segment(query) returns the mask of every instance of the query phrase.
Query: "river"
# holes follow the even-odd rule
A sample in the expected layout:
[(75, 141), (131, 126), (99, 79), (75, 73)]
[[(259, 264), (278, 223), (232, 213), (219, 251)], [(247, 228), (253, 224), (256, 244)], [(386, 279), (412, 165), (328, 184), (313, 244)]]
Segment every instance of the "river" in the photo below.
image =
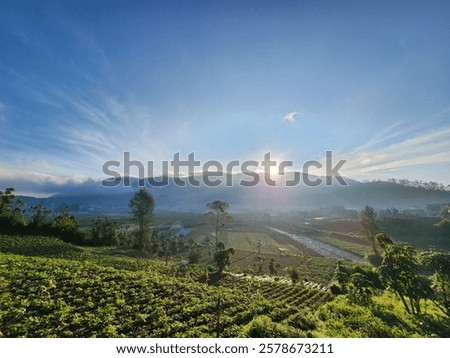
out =
[(321, 241), (304, 235), (297, 235), (286, 232), (275, 228), (270, 227), (268, 228), (280, 234), (286, 235), (295, 240), (301, 243), (310, 249), (314, 251), (323, 256), (332, 258), (337, 259), (341, 259), (359, 262), (365, 261), (359, 256)]

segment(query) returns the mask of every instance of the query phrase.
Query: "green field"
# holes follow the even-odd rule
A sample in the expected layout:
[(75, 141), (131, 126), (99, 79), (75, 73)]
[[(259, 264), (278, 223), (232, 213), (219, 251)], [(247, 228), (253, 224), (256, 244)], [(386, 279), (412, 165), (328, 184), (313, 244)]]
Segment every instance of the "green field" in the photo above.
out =
[[(323, 257), (311, 251), (299, 244), (296, 247), (289, 242), (288, 238), (275, 232), (260, 229), (257, 225), (247, 225), (221, 231), (218, 239), (223, 242), (228, 247), (234, 248), (235, 253), (231, 259), (232, 264), (228, 270), (235, 273), (256, 273), (256, 267), (259, 256), (264, 260), (262, 270), (262, 274), (269, 275), (269, 263), (272, 259), (277, 266), (277, 276), (288, 277), (288, 270), (292, 267), (297, 267), (301, 273), (301, 278), (325, 285), (331, 280), (336, 263), (334, 259)], [(188, 236), (200, 244), (203, 238), (208, 235), (212, 239), (213, 236), (208, 227), (203, 226), (196, 229)], [(196, 250), (202, 255), (201, 263), (207, 264), (210, 258), (207, 248), (200, 247)]]
[(257, 232), (245, 231), (241, 232), (230, 231), (222, 233), (223, 241), (229, 246), (239, 250), (257, 252), (260, 244), (260, 252), (263, 253), (282, 254), (301, 255), (304, 253), (289, 244), (282, 244), (274, 240), (266, 232)]
[[(4, 236), (0, 237), (0, 336), (5, 337), (261, 337), (449, 337), (450, 325), (430, 300), (422, 301), (424, 315), (417, 317), (406, 314), (397, 298), (388, 292), (375, 295), (371, 304), (367, 306), (356, 305), (345, 296), (334, 297), (326, 288), (301, 280), (297, 284), (275, 277), (229, 274), (219, 277), (209, 274), (205, 265), (183, 266), (173, 262), (166, 265), (160, 261), (143, 257), (129, 257), (137, 253), (118, 248), (82, 248), (51, 238), (39, 236)], [(319, 275), (333, 265), (332, 260), (300, 256), (295, 257), (304, 259), (304, 266), (298, 265), (301, 274)], [(230, 236), (239, 239), (239, 234)]]
[[(247, 336), (252, 320), (261, 315), (269, 317), (280, 331), (279, 335), (292, 336), (305, 336), (316, 327), (308, 320), (312, 312), (331, 298), (329, 292), (278, 282), (258, 282), (231, 276), (213, 285), (204, 283), (204, 270), (199, 267), (188, 268), (141, 259), (105, 255), (105, 250), (82, 249), (55, 239), (40, 237), (28, 237), (0, 236), (0, 257), (0, 333), (6, 337), (206, 337), (219, 335), (223, 337)], [(30, 250), (30, 245), (34, 245), (39, 249), (33, 254)]]

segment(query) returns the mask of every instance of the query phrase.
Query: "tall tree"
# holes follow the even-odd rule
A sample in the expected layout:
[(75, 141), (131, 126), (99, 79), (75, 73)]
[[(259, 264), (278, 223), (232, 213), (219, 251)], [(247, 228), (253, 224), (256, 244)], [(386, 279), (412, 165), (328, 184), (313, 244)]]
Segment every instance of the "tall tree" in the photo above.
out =
[(154, 200), (152, 196), (145, 188), (142, 188), (138, 191), (137, 191), (129, 202), (130, 212), (133, 218), (137, 221), (138, 225), (138, 241), (140, 251), (146, 251), (147, 247), (150, 236), (150, 231), (151, 231), (154, 207)]
[(363, 231), (367, 238), (371, 241), (374, 254), (379, 255), (376, 245), (375, 235), (380, 232), (379, 228), (376, 224), (376, 213), (373, 207), (366, 205), (364, 210), (361, 211), (361, 224), (363, 228)]
[(215, 229), (215, 242), (216, 252), (218, 249), (218, 241), (219, 233), (220, 229), (226, 225), (226, 224), (232, 220), (230, 213), (228, 212), (229, 204), (223, 201), (217, 200), (206, 205), (211, 210), (205, 214), (205, 219), (209, 222), (213, 224)]

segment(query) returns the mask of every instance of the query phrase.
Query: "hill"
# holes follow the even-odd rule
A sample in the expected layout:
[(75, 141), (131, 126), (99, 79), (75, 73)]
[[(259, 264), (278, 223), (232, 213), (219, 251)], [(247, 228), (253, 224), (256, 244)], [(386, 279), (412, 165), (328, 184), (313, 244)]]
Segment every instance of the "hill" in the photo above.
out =
[[(54, 188), (58, 192), (45, 200), (46, 205), (54, 209), (66, 205), (78, 206), (80, 211), (87, 212), (107, 212), (116, 213), (128, 211), (128, 203), (133, 193), (140, 185), (144, 185), (153, 195), (156, 201), (156, 207), (157, 211), (203, 212), (206, 203), (219, 199), (227, 201), (235, 212), (254, 211), (272, 212), (296, 210), (315, 210), (322, 207), (343, 206), (352, 209), (360, 209), (366, 205), (378, 208), (397, 207), (395, 208), (423, 207), (428, 204), (450, 203), (450, 192), (442, 190), (407, 186), (398, 183), (388, 182), (360, 182), (346, 178), (348, 185), (344, 186), (335, 184), (330, 186), (323, 184), (315, 187), (307, 186), (303, 183), (292, 187), (286, 187), (282, 182), (273, 187), (263, 184), (263, 177), (258, 185), (251, 187), (236, 185), (244, 178), (236, 174), (233, 178), (233, 186), (222, 185), (215, 187), (211, 187), (203, 185), (195, 186), (188, 183), (184, 186), (180, 186), (175, 183), (173, 178), (168, 178), (168, 185), (159, 187), (150, 186), (147, 180), (130, 179), (130, 187), (119, 185), (112, 187), (104, 187), (100, 183), (91, 181), (78, 185), (71, 184)], [(37, 203), (39, 199), (27, 197), (23, 199), (30, 204)]]

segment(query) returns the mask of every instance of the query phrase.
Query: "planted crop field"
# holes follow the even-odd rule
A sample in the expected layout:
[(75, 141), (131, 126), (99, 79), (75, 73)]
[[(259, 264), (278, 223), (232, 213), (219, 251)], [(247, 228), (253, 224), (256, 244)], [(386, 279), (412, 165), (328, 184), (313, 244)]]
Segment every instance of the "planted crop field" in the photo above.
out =
[(237, 232), (231, 231), (227, 233), (227, 242), (229, 246), (239, 250), (256, 251), (259, 249), (262, 253), (287, 253), (295, 255), (298, 254), (302, 254), (302, 252), (297, 249), (293, 246), (287, 243), (280, 243), (271, 238), (267, 233), (261, 232)]
[[(274, 323), (286, 328), (288, 336), (305, 336), (316, 327), (310, 317), (312, 312), (330, 299), (328, 292), (284, 283), (255, 281), (232, 277), (228, 277), (214, 285), (201, 282), (205, 271), (198, 267), (180, 267), (147, 260), (96, 255), (89, 251), (50, 238), (38, 237), (15, 238), (2, 236), (0, 240), (1, 244), (0, 265), (0, 335), (6, 337), (210, 337), (218, 335), (222, 337), (246, 336), (246, 328), (257, 316), (267, 315)], [(20, 243), (26, 239), (31, 245), (20, 250)], [(34, 255), (31, 251), (33, 241), (39, 249)]]
[[(336, 263), (337, 262), (333, 259), (322, 257), (313, 257), (305, 255), (290, 255), (266, 253), (262, 253), (261, 255), (264, 259), (262, 270), (262, 274), (269, 274), (269, 263), (272, 258), (277, 266), (277, 275), (282, 276), (287, 276), (289, 268), (294, 267), (298, 268), (301, 278), (324, 284), (327, 284), (332, 278)], [(231, 259), (232, 263), (229, 270), (233, 272), (255, 272), (258, 254), (255, 252), (237, 250)]]

